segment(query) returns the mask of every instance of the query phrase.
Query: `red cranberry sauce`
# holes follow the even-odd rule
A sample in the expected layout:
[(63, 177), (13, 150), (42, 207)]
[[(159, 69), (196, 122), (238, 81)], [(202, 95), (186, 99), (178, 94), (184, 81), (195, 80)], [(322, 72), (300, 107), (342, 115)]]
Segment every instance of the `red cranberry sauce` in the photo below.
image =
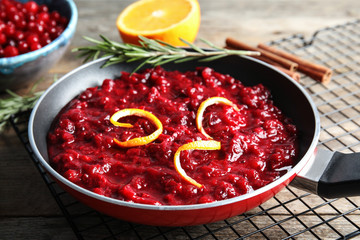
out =
[(34, 1), (30, 1), (23, 3), (13, 0), (0, 0), (0, 58), (5, 57), (11, 57), (15, 56), (39, 49), (48, 44), (58, 37), (63, 32), (67, 25), (68, 21), (66, 17), (60, 15), (58, 11), (50, 11), (46, 5), (39, 5)]
[[(230, 198), (251, 192), (275, 180), (288, 171), (294, 163), (297, 153), (296, 128), (273, 103), (269, 92), (262, 84), (250, 87), (245, 86), (239, 81), (228, 75), (220, 74), (209, 68), (198, 68), (194, 71), (183, 73), (176, 71), (170, 72), (159, 67), (132, 75), (124, 71), (119, 79), (105, 79), (101, 87), (89, 88), (67, 105), (56, 118), (48, 135), (48, 150), (52, 166), (66, 178), (78, 185), (99, 194), (118, 199), (140, 203), (162, 205), (178, 205), (204, 203)], [(216, 140), (221, 142), (221, 150), (194, 150), (181, 152), (181, 164), (188, 175), (204, 186), (199, 188), (183, 180), (174, 168), (173, 158), (176, 151), (181, 145), (193, 141), (206, 139), (196, 128), (195, 119), (198, 108), (202, 101), (215, 96), (225, 97), (238, 105), (240, 112), (224, 104), (211, 105), (206, 109), (203, 122), (206, 132)], [(109, 120), (111, 115), (124, 108), (140, 108), (151, 112), (161, 120), (164, 130), (158, 139), (146, 145), (132, 148), (121, 148), (114, 143), (113, 138), (117, 138), (122, 141), (151, 134), (156, 128), (147, 120), (139, 117), (125, 117), (121, 122), (128, 121), (134, 124), (133, 128), (114, 127)]]

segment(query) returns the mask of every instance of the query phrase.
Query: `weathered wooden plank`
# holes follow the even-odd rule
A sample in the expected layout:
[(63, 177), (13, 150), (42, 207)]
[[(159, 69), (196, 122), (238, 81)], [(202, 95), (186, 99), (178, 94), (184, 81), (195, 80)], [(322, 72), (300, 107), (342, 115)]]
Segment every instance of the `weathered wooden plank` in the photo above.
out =
[(25, 216), (48, 215), (56, 215), (60, 214), (59, 209), (39, 173), (32, 162), (29, 158), (27, 153), (23, 147), (20, 141), (12, 131), (10, 131), (6, 134), (1, 136), (0, 153), (0, 216)]
[(43, 217), (6, 217), (8, 218), (0, 217), (0, 238), (5, 240), (18, 239), (35, 239), (39, 240), (60, 239), (66, 239), (71, 240), (76, 238), (72, 230), (68, 225), (64, 217), (53, 217), (49, 218)]
[[(202, 38), (212, 41), (215, 45), (223, 46), (225, 38), (231, 36), (253, 45), (299, 33), (309, 37), (316, 29), (343, 23), (360, 17), (360, 5), (357, 0), (319, 0), (257, 0), (249, 1), (227, 0), (223, 1), (213, 0), (199, 0), (202, 13), (202, 20), (198, 38)], [(58, 207), (20, 142), (12, 130), (0, 136), (0, 239), (75, 239), (74, 235), (60, 212)], [(100, 3), (96, 0), (75, 0), (79, 10), (79, 20), (77, 30), (69, 50), (58, 64), (51, 69), (49, 74), (45, 76), (39, 88), (44, 89), (50, 85), (53, 79), (62, 76), (81, 64), (81, 60), (76, 58), (74, 53), (70, 52), (71, 48), (89, 44), (81, 36), (88, 36), (97, 38), (99, 34), (103, 34), (114, 40), (120, 40), (115, 24), (116, 17), (123, 8), (136, 0), (107, 0)], [(286, 207), (294, 214), (302, 214), (310, 207), (325, 203), (322, 199), (314, 195), (310, 195), (288, 203), (283, 207), (278, 207), (269, 211), (276, 220), (285, 219), (291, 217)], [(228, 221), (233, 224), (237, 234), (228, 227), (213, 234), (220, 239), (231, 239), (255, 230), (249, 222), (238, 222), (241, 217), (236, 217)], [(333, 229), (326, 224), (322, 224), (312, 230), (324, 239), (332, 239), (340, 237)], [(331, 222), (334, 228), (340, 230), (345, 236), (348, 232), (355, 231), (354, 226), (346, 219), (341, 217)], [(283, 227), (290, 233), (295, 233), (305, 228), (294, 218), (285, 222)], [(321, 215), (323, 219), (329, 219), (337, 214), (330, 204), (326, 204), (315, 211)], [(272, 239), (276, 239), (287, 236), (279, 226), (275, 226), (265, 231), (267, 236)], [(301, 215), (301, 220), (307, 225), (311, 226), (322, 221), (312, 212)], [(351, 204), (345, 199), (341, 199), (332, 203), (335, 207), (343, 212), (351, 210)], [(201, 226), (184, 228), (194, 237), (205, 234), (208, 230)], [(169, 239), (188, 239), (181, 228), (166, 234)], [(253, 220), (259, 226), (266, 226), (273, 221), (267, 216), (260, 216)], [(285, 190), (276, 196), (283, 203), (294, 198), (293, 194)], [(140, 225), (137, 229), (142, 237), (147, 237), (155, 228)], [(347, 216), (359, 226), (358, 209)], [(119, 239), (137, 238), (133, 232), (129, 231), (119, 236)], [(272, 199), (262, 206), (266, 209), (277, 204), (277, 199)], [(298, 239), (314, 239), (312, 232), (306, 232)], [(219, 227), (225, 222), (219, 222), (209, 226), (212, 230)], [(356, 205), (360, 205), (360, 198), (350, 198)], [(262, 234), (254, 234), (250, 239), (262, 238)], [(92, 237), (96, 236), (100, 238), (101, 232), (94, 231)], [(128, 225), (118, 225), (117, 220), (114, 228), (120, 228)], [(295, 190), (300, 196), (303, 192)], [(249, 212), (254, 213), (260, 209), (256, 209)], [(202, 44), (198, 39), (195, 43)], [(213, 239), (210, 234), (208, 239)]]

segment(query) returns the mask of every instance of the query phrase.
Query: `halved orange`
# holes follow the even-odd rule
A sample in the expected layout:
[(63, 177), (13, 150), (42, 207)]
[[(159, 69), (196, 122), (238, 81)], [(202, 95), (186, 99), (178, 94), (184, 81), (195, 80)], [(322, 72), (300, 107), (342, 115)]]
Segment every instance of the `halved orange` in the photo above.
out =
[(140, 0), (126, 7), (119, 15), (117, 19), (116, 24), (124, 43), (139, 44), (139, 35), (149, 38), (160, 40), (175, 46), (186, 46), (180, 39), (181, 38), (189, 42), (194, 42), (200, 26), (200, 7), (197, 0)]
[(161, 122), (156, 116), (149, 112), (141, 109), (133, 108), (126, 108), (128, 109), (123, 109), (115, 113), (110, 117), (110, 121), (113, 125), (121, 127), (125, 127), (129, 128), (133, 127), (133, 125), (128, 123), (121, 123), (117, 121), (121, 118), (128, 116), (132, 116), (132, 115), (146, 118), (152, 122), (157, 128), (158, 129), (151, 134), (147, 136), (135, 138), (131, 139), (127, 141), (119, 141), (119, 140), (115, 138), (113, 139), (115, 143), (122, 147), (133, 147), (143, 145), (150, 143), (155, 140), (159, 137), (163, 130), (163, 127)]
[(187, 175), (185, 171), (181, 166), (180, 159), (180, 155), (181, 151), (188, 150), (219, 150), (221, 147), (221, 143), (217, 141), (213, 140), (201, 140), (197, 141), (194, 141), (183, 145), (179, 147), (174, 155), (174, 163), (176, 171), (178, 172), (183, 179), (197, 187), (200, 188), (203, 186), (195, 180)]

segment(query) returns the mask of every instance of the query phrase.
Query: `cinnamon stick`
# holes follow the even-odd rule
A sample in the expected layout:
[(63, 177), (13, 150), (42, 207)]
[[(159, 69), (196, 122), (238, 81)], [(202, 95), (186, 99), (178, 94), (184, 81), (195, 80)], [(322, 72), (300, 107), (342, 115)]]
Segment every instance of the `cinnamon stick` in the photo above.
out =
[(276, 48), (263, 44), (258, 44), (258, 48), (272, 53), (290, 60), (297, 63), (298, 65), (298, 69), (299, 71), (304, 73), (315, 80), (319, 81), (326, 84), (330, 81), (332, 75), (332, 71), (331, 69), (321, 65), (316, 64), (301, 58), (297, 56)]
[[(270, 59), (260, 55), (261, 56), (256, 56), (254, 57), (269, 64), (275, 66), (281, 67), (282, 65), (277, 62), (274, 61)], [(291, 71), (290, 68), (289, 71)], [(283, 69), (285, 69), (284, 67)]]
[(273, 65), (279, 65), (291, 71), (296, 71), (297, 67), (298, 69), (298, 64), (281, 56), (277, 55), (266, 50), (255, 47), (250, 46), (238, 40), (236, 40), (232, 38), (227, 38), (225, 42), (227, 47), (235, 49), (242, 50), (257, 51), (261, 53), (261, 56), (257, 57), (255, 57), (259, 59), (269, 63)]
[(298, 72), (294, 72), (279, 66), (275, 66), (277, 69), (288, 75), (296, 81), (299, 82), (300, 80), (300, 74)]

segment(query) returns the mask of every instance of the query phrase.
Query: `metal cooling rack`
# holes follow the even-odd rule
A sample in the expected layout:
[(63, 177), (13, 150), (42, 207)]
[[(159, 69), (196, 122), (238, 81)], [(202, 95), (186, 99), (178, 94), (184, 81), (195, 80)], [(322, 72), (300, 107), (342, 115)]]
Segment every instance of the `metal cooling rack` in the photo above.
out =
[[(289, 187), (283, 190), (279, 194), (262, 205), (244, 214), (222, 221), (205, 225), (172, 228), (145, 226), (122, 221), (104, 215), (88, 208), (74, 199), (49, 178), (40, 165), (29, 144), (27, 133), (28, 112), (13, 117), (11, 121), (14, 128), (29, 154), (78, 239), (225, 239), (347, 239), (360, 235), (360, 197), (335, 199), (329, 200)], [(330, 84), (324, 85), (302, 75), (301, 83), (312, 97), (320, 112), (322, 128), (319, 144), (333, 151), (352, 152), (360, 152), (360, 20), (320, 30), (316, 32), (310, 40), (306, 40), (303, 36), (297, 35), (269, 43), (309, 60), (331, 67), (335, 72)]]

